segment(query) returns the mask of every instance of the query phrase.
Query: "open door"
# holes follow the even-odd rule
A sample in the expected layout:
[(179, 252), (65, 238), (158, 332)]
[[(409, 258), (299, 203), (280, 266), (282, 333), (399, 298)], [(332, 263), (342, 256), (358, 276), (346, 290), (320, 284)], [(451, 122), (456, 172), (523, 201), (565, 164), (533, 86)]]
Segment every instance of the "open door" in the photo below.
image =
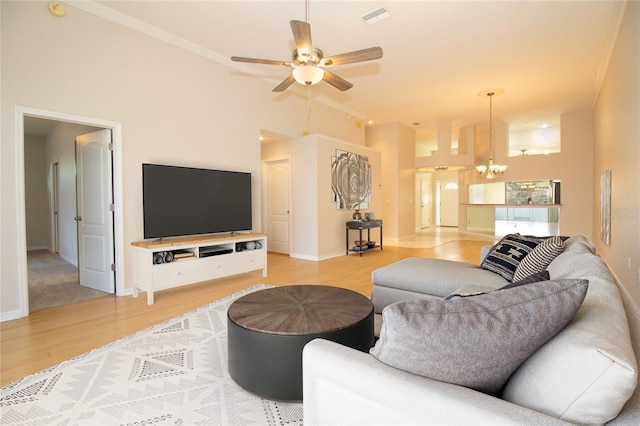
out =
[(105, 129), (95, 132), (78, 136), (76, 140), (76, 155), (77, 215), (75, 219), (78, 225), (78, 258), (79, 280), (80, 285), (108, 293), (115, 293), (114, 253), (112, 172), (111, 129)]

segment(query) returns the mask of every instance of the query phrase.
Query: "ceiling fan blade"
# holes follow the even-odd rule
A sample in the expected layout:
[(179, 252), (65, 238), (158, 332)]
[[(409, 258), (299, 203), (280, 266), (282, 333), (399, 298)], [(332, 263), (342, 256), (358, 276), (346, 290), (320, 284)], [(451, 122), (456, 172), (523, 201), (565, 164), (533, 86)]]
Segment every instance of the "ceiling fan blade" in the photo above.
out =
[(291, 20), (290, 23), (298, 53), (307, 55), (311, 54), (312, 50), (311, 28), (309, 23), (302, 21), (295, 20)]
[(330, 72), (324, 69), (324, 76), (323, 80), (330, 84), (336, 88), (342, 91), (346, 91), (353, 87), (353, 84)]
[(320, 64), (322, 66), (333, 66), (346, 64), (378, 59), (382, 58), (383, 54), (382, 48), (378, 47), (369, 48), (351, 52), (328, 57), (323, 59)]
[(295, 79), (293, 75), (289, 75), (289, 76), (271, 91), (276, 92), (282, 92), (292, 85), (295, 81)]
[(272, 65), (279, 65), (290, 66), (291, 64), (284, 61), (271, 60), (252, 58), (240, 57), (236, 56), (232, 56), (231, 59), (232, 61), (239, 62), (252, 63)]

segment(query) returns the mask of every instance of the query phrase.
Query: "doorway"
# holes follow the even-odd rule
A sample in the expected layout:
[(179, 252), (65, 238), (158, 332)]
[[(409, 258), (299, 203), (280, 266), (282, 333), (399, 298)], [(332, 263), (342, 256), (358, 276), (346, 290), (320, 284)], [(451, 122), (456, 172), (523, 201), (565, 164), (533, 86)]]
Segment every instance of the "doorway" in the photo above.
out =
[[(26, 216), (27, 204), (27, 188), (25, 184), (26, 169), (25, 160), (25, 142), (30, 124), (29, 120), (35, 119), (40, 120), (39, 124), (51, 126), (58, 125), (81, 129), (71, 140), (72, 148), (75, 157), (74, 138), (81, 133), (87, 133), (86, 130), (107, 129), (112, 133), (113, 142), (111, 146), (113, 151), (112, 174), (108, 179), (113, 188), (113, 219), (112, 223), (113, 257), (115, 261), (115, 293), (119, 296), (124, 295), (124, 264), (122, 222), (123, 224), (122, 192), (121, 125), (113, 122), (49, 111), (18, 107), (16, 111), (16, 150), (21, 157), (16, 166), (19, 199), (18, 208), (23, 210), (18, 212), (18, 227), (24, 230), (18, 241), (19, 264), (19, 275), (18, 290), (21, 316), (27, 316), (29, 312), (29, 292), (27, 251), (30, 247), (27, 241), (27, 220)], [(55, 159), (50, 166), (49, 197), (51, 216), (47, 222), (50, 223), (49, 237), (46, 246), (48, 252), (71, 253), (71, 263), (77, 267), (77, 235), (71, 244), (62, 237), (71, 229), (62, 217), (64, 203), (60, 181), (62, 172), (61, 162)], [(65, 243), (73, 245), (76, 250), (66, 250)], [(74, 181), (71, 185), (75, 186), (75, 164), (74, 167)], [(54, 178), (58, 180), (57, 185), (53, 185)], [(57, 193), (54, 197), (53, 192)]]
[[(111, 155), (106, 144), (111, 142), (111, 129), (104, 129), (94, 133), (95, 127), (26, 116), (24, 130), (25, 152), (25, 198), (29, 303), (30, 311), (89, 299), (114, 293), (111, 265), (113, 261), (113, 215), (108, 213), (109, 205), (95, 199), (94, 194), (106, 194), (109, 204), (112, 196), (111, 180), (112, 168)], [(100, 244), (104, 241), (91, 235), (90, 250), (85, 249), (85, 228), (93, 229), (98, 222), (103, 222), (110, 228), (101, 233), (108, 234), (108, 244)], [(89, 146), (90, 136), (96, 134), (105, 134), (102, 149), (95, 149), (93, 144)], [(108, 273), (110, 285), (101, 285), (103, 281), (94, 276), (97, 272)], [(100, 259), (100, 246), (108, 247), (109, 255), (107, 260)], [(78, 151), (79, 140), (92, 148)], [(96, 156), (95, 151), (107, 161), (92, 161)], [(89, 216), (86, 221), (78, 221), (78, 216)], [(91, 270), (92, 276), (86, 277), (86, 270)], [(50, 164), (48, 175), (46, 171), (46, 163)], [(100, 186), (101, 181), (109, 184)], [(88, 228), (84, 223), (92, 223)], [(88, 178), (80, 179), (88, 174)]]

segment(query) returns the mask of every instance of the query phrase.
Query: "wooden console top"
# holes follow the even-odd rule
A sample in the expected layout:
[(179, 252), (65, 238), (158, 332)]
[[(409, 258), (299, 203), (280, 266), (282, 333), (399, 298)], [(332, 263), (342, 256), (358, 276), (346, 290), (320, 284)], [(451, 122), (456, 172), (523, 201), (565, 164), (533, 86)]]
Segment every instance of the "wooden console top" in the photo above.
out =
[(227, 240), (262, 238), (266, 237), (266, 234), (262, 233), (229, 233), (229, 234), (202, 236), (180, 237), (166, 239), (141, 241), (132, 242), (131, 245), (134, 246), (147, 249), (151, 249), (161, 247), (168, 247), (188, 245), (199, 245), (211, 243), (223, 242)]

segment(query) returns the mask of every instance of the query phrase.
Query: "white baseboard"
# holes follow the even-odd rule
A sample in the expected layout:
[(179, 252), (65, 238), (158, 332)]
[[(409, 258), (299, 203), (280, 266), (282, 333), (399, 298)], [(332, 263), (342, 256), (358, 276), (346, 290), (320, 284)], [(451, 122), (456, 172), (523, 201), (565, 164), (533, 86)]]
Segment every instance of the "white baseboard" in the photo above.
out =
[(3, 322), (18, 319), (23, 317), (21, 311), (19, 310), (13, 310), (15, 311), (1, 312), (0, 313), (0, 322)]
[(334, 253), (321, 256), (312, 256), (301, 254), (294, 253), (290, 253), (290, 257), (299, 259), (315, 261), (320, 261), (345, 255), (345, 251), (341, 251), (341, 252)]
[(51, 251), (50, 247), (46, 246), (28, 246), (27, 249), (27, 251), (44, 250)]
[(316, 256), (312, 256), (294, 253), (290, 253), (289, 257), (306, 260), (319, 261), (319, 258)]
[(68, 256), (63, 256), (61, 253), (60, 258), (62, 259), (74, 266), (77, 267), (78, 267), (78, 264), (77, 259), (73, 259), (66, 257)]

